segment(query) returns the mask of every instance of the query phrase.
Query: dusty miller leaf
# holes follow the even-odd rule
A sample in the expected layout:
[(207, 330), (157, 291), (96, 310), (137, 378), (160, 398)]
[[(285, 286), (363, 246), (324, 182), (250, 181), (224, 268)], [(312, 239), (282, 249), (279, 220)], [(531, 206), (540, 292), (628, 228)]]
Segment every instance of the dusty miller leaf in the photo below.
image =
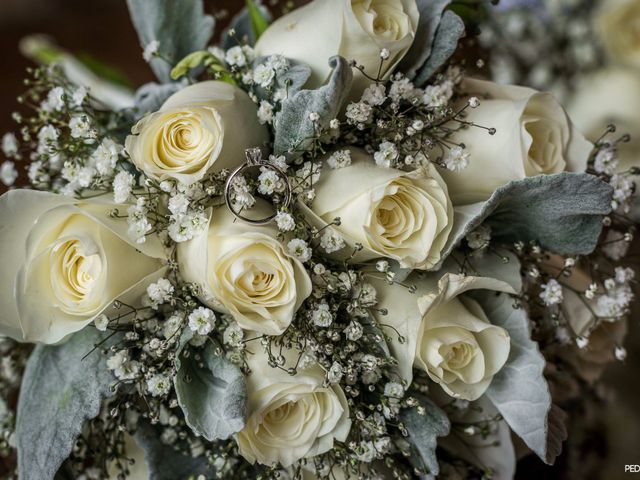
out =
[[(195, 433), (210, 441), (228, 438), (245, 426), (247, 393), (243, 375), (238, 367), (216, 353), (217, 347), (209, 342), (203, 349), (193, 350), (185, 347), (180, 350), (176, 364), (178, 370), (174, 382), (178, 402), (185, 415), (185, 421)], [(180, 342), (185, 343), (189, 340), (183, 336)]]
[(429, 80), (434, 73), (440, 69), (457, 49), (458, 42), (464, 33), (465, 29), (464, 23), (457, 14), (451, 11), (445, 11), (438, 26), (433, 40), (429, 57), (416, 74), (414, 80), (415, 86), (422, 87)]
[(522, 309), (513, 309), (513, 299), (506, 294), (488, 295), (484, 292), (474, 296), (492, 323), (507, 330), (511, 338), (511, 349), (506, 364), (494, 377), (485, 395), (495, 406), (515, 433), (547, 464), (552, 464), (562, 449), (562, 442), (568, 437), (564, 422), (564, 411), (553, 405), (548, 385), (543, 374), (546, 362), (539, 350), (538, 344), (531, 339), (529, 322), (526, 312)]
[(562, 173), (553, 175), (542, 175), (513, 181), (497, 189), (487, 201), (454, 207), (454, 224), (448, 241), (442, 254), (444, 260), (467, 235), (485, 221), (492, 228), (491, 239), (510, 243), (516, 241), (538, 241), (543, 248), (565, 254), (588, 254), (595, 248), (602, 228), (602, 218), (610, 212), (612, 189), (608, 184), (589, 174)]
[(22, 382), (17, 414), (16, 437), (20, 477), (26, 479), (52, 479), (71, 452), (75, 442), (86, 421), (98, 415), (102, 400), (112, 395), (109, 388), (116, 381), (107, 367), (105, 358), (98, 349), (83, 359), (106, 335), (90, 327), (86, 327), (61, 345), (37, 345), (29, 359)]
[(417, 0), (417, 5), (419, 13), (419, 21), (414, 40), (411, 47), (398, 66), (398, 70), (404, 73), (408, 78), (413, 79), (417, 72), (425, 63), (431, 53), (434, 38), (445, 8), (451, 3), (451, 0)]
[(401, 412), (401, 418), (409, 434), (409, 439), (416, 449), (422, 462), (430, 474), (437, 476), (439, 472), (439, 466), (436, 456), (437, 438), (448, 435), (450, 430), (450, 422), (445, 412), (428, 398), (418, 394), (412, 393), (412, 396), (416, 397), (421, 405), (425, 408), (425, 415), (420, 415), (416, 408), (409, 408)]
[(177, 82), (162, 84), (151, 82), (140, 87), (135, 94), (135, 107), (126, 111), (128, 116), (134, 121), (141, 117), (145, 114), (157, 111), (168, 98), (179, 90), (187, 86), (182, 82)]
[(333, 72), (327, 84), (315, 90), (301, 90), (294, 95), (283, 101), (281, 111), (276, 115), (274, 150), (275, 155), (285, 155), (290, 159), (294, 159), (300, 156), (311, 145), (315, 132), (314, 124), (309, 117), (311, 113), (317, 113), (319, 117), (318, 124), (323, 127), (327, 127), (330, 121), (337, 116), (348, 96), (353, 76), (349, 63), (343, 57), (335, 56), (328, 61), (333, 68)]
[(214, 22), (213, 17), (204, 14), (203, 0), (127, 0), (132, 21), (136, 29), (143, 49), (150, 43), (155, 40), (160, 42), (159, 51), (163, 58), (153, 58), (150, 63), (151, 67), (159, 81), (166, 83), (171, 80), (170, 73), (172, 66), (192, 52), (205, 49), (213, 34)]

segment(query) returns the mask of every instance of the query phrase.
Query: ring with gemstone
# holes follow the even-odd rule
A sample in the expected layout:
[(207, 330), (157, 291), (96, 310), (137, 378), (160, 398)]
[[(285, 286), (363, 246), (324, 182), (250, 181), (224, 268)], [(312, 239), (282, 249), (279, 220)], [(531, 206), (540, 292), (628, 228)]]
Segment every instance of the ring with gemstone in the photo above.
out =
[(256, 167), (263, 167), (272, 170), (283, 182), (285, 190), (283, 196), (284, 200), (281, 206), (286, 209), (289, 205), (291, 201), (292, 193), (291, 185), (287, 176), (281, 169), (274, 165), (263, 159), (261, 149), (256, 147), (245, 150), (246, 162), (234, 170), (229, 176), (225, 184), (225, 202), (228, 208), (235, 217), (250, 224), (259, 225), (267, 224), (273, 221), (277, 215), (277, 211), (265, 218), (259, 219), (254, 219), (246, 217), (234, 209), (231, 198), (232, 182), (248, 169)]

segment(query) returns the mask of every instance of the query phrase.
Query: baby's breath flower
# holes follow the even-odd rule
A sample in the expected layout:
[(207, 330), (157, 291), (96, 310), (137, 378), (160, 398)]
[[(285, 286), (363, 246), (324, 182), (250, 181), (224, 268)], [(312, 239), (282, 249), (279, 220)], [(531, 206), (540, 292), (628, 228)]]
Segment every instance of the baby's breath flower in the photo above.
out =
[(13, 185), (18, 176), (18, 172), (16, 168), (14, 163), (10, 161), (6, 161), (1, 164), (0, 169), (0, 180), (4, 185), (9, 186)]
[(160, 397), (164, 396), (169, 393), (171, 385), (171, 379), (167, 375), (161, 374), (156, 374), (147, 380), (147, 389), (150, 394), (154, 397)]
[(445, 157), (444, 162), (447, 169), (453, 171), (458, 172), (465, 169), (469, 163), (469, 158), (470, 154), (463, 148), (459, 146), (453, 146), (449, 151), (447, 156)]
[(273, 82), (275, 76), (275, 72), (273, 68), (266, 64), (260, 64), (256, 66), (253, 72), (253, 82), (259, 85), (264, 88), (269, 87)]
[(280, 231), (285, 232), (292, 231), (295, 227), (295, 221), (292, 215), (286, 212), (278, 211), (276, 215), (275, 220), (277, 226)]
[(289, 254), (297, 258), (301, 262), (305, 263), (310, 259), (312, 254), (312, 250), (304, 240), (297, 238), (289, 241), (287, 245), (287, 250)]
[(327, 228), (321, 238), (320, 245), (325, 251), (327, 253), (332, 253), (341, 250), (345, 245), (343, 238), (336, 232), (332, 228)]
[(394, 143), (387, 141), (380, 143), (377, 151), (374, 154), (374, 159), (377, 166), (384, 167), (390, 167), (394, 165), (399, 155), (396, 145)]
[(15, 156), (18, 152), (19, 144), (17, 138), (14, 133), (8, 132), (3, 135), (2, 139), (1, 148), (3, 153), (6, 157), (11, 158)]
[(99, 314), (94, 320), (94, 324), (97, 330), (102, 331), (106, 331), (109, 323), (109, 318), (104, 314)]
[(351, 157), (350, 150), (340, 150), (332, 153), (327, 160), (327, 164), (328, 164), (330, 168), (335, 169), (344, 168), (351, 165)]
[(339, 383), (343, 376), (343, 366), (339, 363), (334, 361), (327, 373), (327, 381), (332, 384), (336, 384)]
[(543, 300), (544, 304), (548, 306), (555, 305), (561, 303), (563, 298), (563, 294), (562, 287), (556, 279), (550, 279), (546, 284), (542, 285), (542, 291), (539, 296)]
[(363, 329), (362, 325), (358, 322), (353, 319), (349, 324), (344, 330), (345, 335), (349, 340), (353, 341), (357, 341), (362, 337), (363, 333)]
[(191, 330), (201, 335), (208, 335), (212, 331), (215, 321), (215, 315), (213, 311), (205, 307), (198, 307), (189, 314), (188, 319), (188, 325)]
[(345, 114), (348, 119), (354, 123), (366, 123), (369, 119), (371, 115), (372, 110), (371, 106), (363, 102), (356, 103), (352, 103), (348, 105)]
[(223, 337), (223, 342), (228, 345), (235, 347), (240, 345), (244, 337), (244, 333), (242, 329), (238, 324), (234, 322), (227, 327), (224, 332)]
[(224, 58), (227, 64), (231, 66), (235, 66), (242, 67), (246, 65), (246, 58), (243, 50), (241, 46), (235, 46), (226, 51)]
[(367, 87), (363, 93), (361, 99), (361, 101), (366, 103), (372, 106), (376, 106), (380, 105), (384, 103), (386, 99), (386, 93), (385, 86), (381, 84), (374, 83)]
[(113, 182), (114, 200), (115, 203), (126, 203), (128, 200), (132, 191), (132, 189), (134, 178), (129, 172), (122, 170), (115, 177)]
[(312, 322), (317, 326), (322, 327), (328, 327), (332, 324), (333, 320), (333, 316), (330, 311), (329, 306), (324, 300), (322, 303), (316, 305), (316, 307), (312, 310), (311, 317)]
[(150, 284), (147, 288), (147, 294), (152, 302), (155, 304), (160, 304), (168, 301), (171, 297), (174, 292), (174, 287), (168, 279), (162, 278), (156, 282)]
[(63, 87), (55, 87), (49, 91), (46, 100), (40, 105), (41, 109), (47, 112), (56, 111), (61, 111), (65, 108), (64, 95), (65, 93)]
[(268, 124), (272, 123), (273, 119), (274, 108), (272, 104), (265, 100), (261, 100), (257, 113), (258, 121), (262, 124)]
[(85, 139), (91, 137), (93, 133), (87, 115), (77, 115), (72, 117), (69, 123), (69, 127), (71, 131), (71, 136), (74, 138)]

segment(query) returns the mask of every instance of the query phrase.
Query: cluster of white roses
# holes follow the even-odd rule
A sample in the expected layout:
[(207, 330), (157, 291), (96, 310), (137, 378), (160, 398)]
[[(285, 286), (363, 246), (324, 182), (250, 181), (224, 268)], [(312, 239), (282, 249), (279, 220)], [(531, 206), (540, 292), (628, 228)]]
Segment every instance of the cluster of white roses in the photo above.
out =
[[(617, 142), (587, 141), (552, 95), (527, 88), (465, 78), (462, 69), (453, 65), (421, 87), (396, 69), (414, 43), (422, 20), (415, 0), (315, 0), (273, 22), (252, 47), (247, 44), (196, 52), (198, 61), (172, 71), (179, 77), (201, 68), (214, 78), (188, 85), (180, 83), (151, 111), (104, 112), (86, 89), (44, 82), (31, 92), (40, 97), (39, 120), (23, 130), (23, 146), (33, 146), (29, 176), (34, 186), (47, 191), (13, 190), (0, 197), (0, 307), (0, 332), (22, 342), (56, 344), (91, 326), (119, 340), (107, 352), (106, 367), (124, 387), (121, 399), (144, 399), (143, 416), (161, 428), (160, 442), (209, 461), (221, 475), (310, 478), (411, 477), (413, 469), (403, 458), (413, 455), (402, 412), (415, 409), (421, 417), (427, 413), (419, 398), (435, 389), (445, 396), (440, 405), (480, 401), (514, 352), (510, 333), (481, 299), (482, 295), (528, 301), (527, 310), (543, 309), (542, 317), (558, 323), (554, 333), (558, 342), (586, 347), (588, 336), (604, 322), (615, 323), (627, 314), (632, 298), (633, 271), (619, 267), (610, 279), (582, 279), (581, 265), (544, 251), (535, 244), (516, 243), (513, 254), (497, 254), (488, 224), (456, 237), (468, 209), (488, 200), (500, 186), (530, 177), (593, 170), (615, 186), (613, 208), (628, 212), (635, 186), (626, 176), (616, 176)], [(337, 55), (353, 61), (354, 79), (342, 105), (324, 119), (321, 100), (301, 119), (314, 125), (308, 149), (276, 151), (277, 134), (298, 65), (308, 65), (307, 90), (324, 86), (333, 74), (327, 60)], [(211, 433), (201, 417), (230, 415), (241, 409), (241, 424), (224, 435)], [(241, 372), (243, 405), (216, 404), (207, 391), (219, 395), (236, 384), (232, 372)], [(257, 147), (270, 154), (251, 174), (248, 170), (228, 181), (244, 163), (247, 150)], [(21, 156), (17, 138), (9, 133), (1, 144), (7, 157)], [(162, 39), (147, 43), (147, 60), (162, 61)], [(515, 276), (500, 276), (501, 268), (474, 268), (496, 261), (515, 265)], [(238, 211), (274, 221), (258, 225), (242, 220)], [(15, 180), (11, 166), (1, 166), (0, 174), (7, 185)], [(117, 140), (108, 134), (124, 125), (127, 133)], [(417, 464), (418, 471), (428, 473), (434, 466)], [(197, 371), (183, 373), (191, 358)], [(526, 279), (523, 291), (518, 257)], [(282, 201), (289, 189), (292, 202)], [(202, 392), (184, 391), (202, 385)]]

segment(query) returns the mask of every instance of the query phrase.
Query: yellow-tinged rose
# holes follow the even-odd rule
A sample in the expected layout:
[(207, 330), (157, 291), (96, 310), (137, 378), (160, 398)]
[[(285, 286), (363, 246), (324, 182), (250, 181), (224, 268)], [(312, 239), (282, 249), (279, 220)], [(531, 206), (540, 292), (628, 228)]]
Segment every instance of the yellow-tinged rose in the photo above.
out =
[(354, 259), (360, 262), (381, 257), (387, 257), (397, 260), (404, 267), (419, 269), (430, 269), (438, 263), (453, 224), (453, 209), (447, 193), (447, 187), (434, 167), (410, 172), (376, 166), (368, 154), (358, 149), (351, 149), (352, 165), (338, 169), (323, 169), (319, 182), (314, 185), (316, 195), (310, 210), (303, 206), (311, 219), (321, 227), (339, 217), (342, 223), (334, 228), (344, 237), (347, 245), (341, 252), (347, 255), (352, 254), (356, 241), (365, 247)]
[(636, 68), (640, 68), (640, 3), (636, 0), (607, 0), (602, 2), (601, 9), (595, 19), (595, 27), (601, 41), (612, 60)]
[[(279, 368), (273, 368), (268, 365), (268, 358), (261, 346), (257, 346), (252, 354), (247, 355), (247, 362), (251, 372), (247, 379), (248, 403), (248, 418), (245, 428), (236, 436), (241, 456), (251, 463), (271, 464), (277, 462), (286, 468), (301, 458), (309, 458), (329, 451), (334, 445), (334, 441), (345, 441), (350, 430), (351, 423), (347, 401), (344, 393), (338, 385), (324, 386), (325, 372), (316, 364), (304, 369), (300, 369), (294, 376)], [(291, 351), (284, 352), (290, 365), (295, 365), (297, 354)]]
[[(389, 58), (385, 61), (381, 72), (382, 78), (387, 79), (412, 45), (417, 28), (419, 15), (415, 0), (316, 0), (293, 11), (277, 20), (262, 34), (255, 47), (257, 54), (263, 56), (277, 54), (308, 64), (313, 72), (308, 84), (312, 89), (322, 85), (327, 79), (331, 70), (327, 60), (334, 55), (339, 55), (349, 60), (354, 60), (365, 68), (367, 75), (376, 78), (380, 65), (380, 53), (383, 48), (389, 50)], [(355, 71), (353, 91), (362, 91), (370, 81)]]
[[(198, 284), (201, 290), (200, 300), (213, 309), (231, 314), (241, 327), (269, 335), (278, 335), (284, 332), (291, 322), (298, 308), (311, 292), (311, 282), (303, 265), (284, 250), (283, 246), (276, 238), (278, 231), (272, 225), (256, 226), (237, 220), (226, 207), (221, 207), (212, 212), (209, 227), (191, 240), (178, 245), (178, 261), (181, 274), (186, 281)], [(268, 212), (268, 207), (259, 201), (254, 208), (258, 215)]]
[(126, 212), (127, 205), (116, 205), (100, 200), (80, 201), (60, 195), (30, 190), (15, 190), (0, 196), (0, 257), (3, 267), (0, 273), (0, 304), (3, 313), (0, 319), (0, 332), (21, 341), (54, 343), (86, 326), (117, 298), (123, 300), (139, 296), (150, 282), (160, 275), (164, 253), (160, 240), (150, 236), (144, 244), (134, 244), (127, 236), (127, 223), (120, 219), (108, 217), (108, 211), (116, 207)]
[(453, 143), (464, 144), (469, 154), (469, 165), (460, 172), (443, 171), (442, 176), (447, 184), (452, 201), (456, 205), (472, 203), (488, 199), (497, 188), (511, 181), (542, 174), (552, 174), (568, 171), (580, 172), (586, 170), (586, 164), (593, 146), (575, 127), (562, 107), (551, 94), (524, 87), (505, 85), (472, 79), (464, 80), (462, 91), (480, 98), (480, 105), (476, 108), (468, 108), (465, 121), (496, 129), (495, 135), (489, 135), (486, 130), (475, 127), (468, 127), (456, 130), (449, 138)]
[(150, 178), (158, 181), (174, 179), (184, 184), (191, 184), (202, 179), (208, 172), (235, 168), (245, 161), (244, 149), (260, 146), (268, 140), (268, 130), (257, 120), (257, 107), (245, 92), (236, 87), (220, 81), (207, 81), (188, 86), (168, 98), (159, 111), (143, 117), (132, 129), (132, 134), (127, 137), (125, 145), (133, 163)]
[[(409, 383), (412, 379), (412, 368), (423, 370), (451, 396), (468, 400), (476, 400), (485, 392), (494, 376), (506, 362), (510, 349), (510, 337), (506, 330), (492, 324), (480, 305), (467, 292), (480, 289), (501, 292), (515, 293), (512, 287), (499, 280), (483, 277), (464, 276), (446, 273), (437, 281), (432, 277), (410, 276), (405, 283), (417, 285), (417, 293), (410, 293), (406, 288), (379, 280), (371, 280), (378, 293), (378, 306), (388, 310), (389, 314), (380, 318), (381, 323), (392, 326), (398, 332), (387, 330), (391, 340), (390, 346), (393, 356), (398, 360), (400, 373)], [(398, 338), (398, 333), (404, 337), (402, 343)]]

